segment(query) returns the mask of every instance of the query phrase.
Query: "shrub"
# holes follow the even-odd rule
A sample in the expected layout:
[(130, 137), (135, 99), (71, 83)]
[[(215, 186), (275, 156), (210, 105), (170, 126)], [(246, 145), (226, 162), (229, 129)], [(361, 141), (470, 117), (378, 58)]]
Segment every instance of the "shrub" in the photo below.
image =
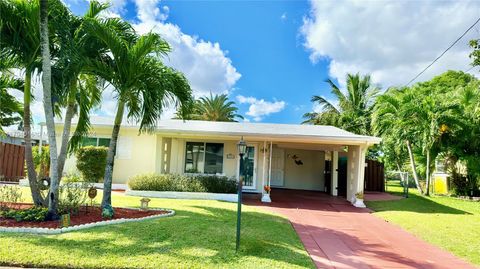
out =
[(75, 183), (69, 183), (59, 186), (59, 192), (58, 209), (60, 213), (65, 213), (78, 214), (80, 207), (86, 203), (88, 195), (88, 184), (83, 184), (79, 185)]
[(76, 153), (77, 162), (76, 166), (82, 175), (85, 181), (90, 182), (99, 182), (104, 177), (106, 162), (108, 148), (102, 147), (87, 146), (78, 149)]
[(67, 183), (75, 183), (84, 182), (84, 180), (82, 176), (78, 174), (74, 173), (70, 174), (65, 175), (67, 176), (62, 177), (62, 182)]
[(31, 207), (33, 208), (18, 210), (10, 209), (10, 210), (0, 213), (2, 217), (11, 219), (15, 219), (17, 221), (33, 221), (37, 222), (44, 221), (46, 218), (48, 212), (48, 208), (40, 207)]
[(130, 189), (134, 190), (157, 191), (168, 191), (191, 192), (229, 193), (235, 193), (237, 190), (237, 182), (233, 179), (224, 176), (206, 175), (188, 175), (166, 174), (143, 174), (132, 177), (128, 182)]
[(33, 158), (36, 172), (37, 172), (38, 178), (43, 178), (48, 176), (49, 172), (50, 165), (49, 146), (42, 146), (42, 152), (43, 153), (39, 154), (39, 146), (33, 146), (32, 149)]
[(20, 187), (13, 185), (14, 186), (4, 185), (0, 187), (0, 209), (2, 210), (6, 208), (7, 208), (7, 204), (17, 203), (21, 201), (22, 199), (22, 193)]

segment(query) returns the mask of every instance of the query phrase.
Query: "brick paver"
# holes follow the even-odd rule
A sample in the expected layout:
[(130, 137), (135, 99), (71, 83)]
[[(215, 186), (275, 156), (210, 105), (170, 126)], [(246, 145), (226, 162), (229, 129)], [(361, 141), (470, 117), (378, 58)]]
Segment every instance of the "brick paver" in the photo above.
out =
[(474, 266), (437, 247), (431, 245), (416, 237), (397, 226), (389, 223), (371, 214), (371, 210), (355, 208), (342, 198), (334, 197), (318, 192), (282, 190), (272, 190), (272, 204), (262, 204), (258, 198), (246, 197), (245, 203), (263, 208), (283, 215), (288, 217), (303, 243), (307, 251), (318, 268), (339, 269), (387, 269), (391, 268), (458, 269), (474, 269)]

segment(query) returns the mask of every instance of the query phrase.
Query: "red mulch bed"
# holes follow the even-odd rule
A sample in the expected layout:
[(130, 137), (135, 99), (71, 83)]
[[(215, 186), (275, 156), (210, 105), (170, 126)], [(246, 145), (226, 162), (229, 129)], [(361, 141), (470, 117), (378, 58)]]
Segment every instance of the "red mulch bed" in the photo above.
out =
[[(70, 226), (99, 222), (104, 220), (101, 215), (101, 208), (97, 206), (93, 207), (89, 206), (90, 207), (82, 207), (80, 211), (77, 215), (70, 215)], [(130, 209), (120, 208), (114, 207), (115, 215), (113, 219), (133, 219), (140, 218), (148, 216), (156, 215), (160, 215), (169, 213), (169, 211), (157, 210), (151, 210), (143, 211), (134, 209)], [(60, 228), (60, 221), (46, 221), (40, 222), (22, 221), (18, 222), (13, 219), (6, 219), (0, 216), (0, 226), (5, 227), (28, 227), (51, 228)], [(16, 204), (10, 208), (19, 209), (25, 209), (29, 208), (33, 206), (32, 204)]]

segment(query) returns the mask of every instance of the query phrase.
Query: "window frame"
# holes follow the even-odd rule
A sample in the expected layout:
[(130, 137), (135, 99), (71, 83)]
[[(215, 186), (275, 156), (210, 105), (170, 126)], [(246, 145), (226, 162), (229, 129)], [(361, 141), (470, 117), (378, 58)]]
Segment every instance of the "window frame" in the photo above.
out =
[[(184, 157), (183, 172), (184, 174), (193, 175), (225, 175), (225, 144), (224, 142), (212, 141), (204, 141), (186, 140), (184, 144)], [(221, 173), (214, 173), (216, 174), (209, 173), (205, 173), (206, 157), (206, 150), (207, 144), (220, 144), (223, 146), (222, 161), (222, 169)], [(186, 165), (187, 167), (187, 144), (190, 143), (199, 143), (203, 144), (203, 166), (200, 172), (193, 173), (191, 172), (187, 172)]]
[[(96, 143), (95, 147), (98, 147), (99, 145), (100, 139), (108, 139), (109, 141), (109, 143), (110, 145), (111, 137), (94, 136), (85, 136), (84, 138), (83, 136), (81, 143), (82, 143), (82, 147), (86, 147), (83, 144), (83, 139), (96, 139)], [(108, 147), (110, 146), (105, 146)]]

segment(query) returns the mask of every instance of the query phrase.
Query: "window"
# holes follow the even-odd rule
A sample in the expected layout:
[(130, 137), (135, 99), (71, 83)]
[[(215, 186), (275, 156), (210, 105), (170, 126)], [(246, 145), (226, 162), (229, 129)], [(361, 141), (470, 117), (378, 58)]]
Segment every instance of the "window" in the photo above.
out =
[(81, 145), (84, 146), (102, 146), (109, 147), (110, 142), (110, 138), (106, 138), (90, 137), (84, 137), (83, 139), (82, 137)]
[(185, 167), (185, 172), (188, 173), (223, 174), (223, 153), (224, 145), (221, 143), (214, 143), (192, 142), (186, 142)]

